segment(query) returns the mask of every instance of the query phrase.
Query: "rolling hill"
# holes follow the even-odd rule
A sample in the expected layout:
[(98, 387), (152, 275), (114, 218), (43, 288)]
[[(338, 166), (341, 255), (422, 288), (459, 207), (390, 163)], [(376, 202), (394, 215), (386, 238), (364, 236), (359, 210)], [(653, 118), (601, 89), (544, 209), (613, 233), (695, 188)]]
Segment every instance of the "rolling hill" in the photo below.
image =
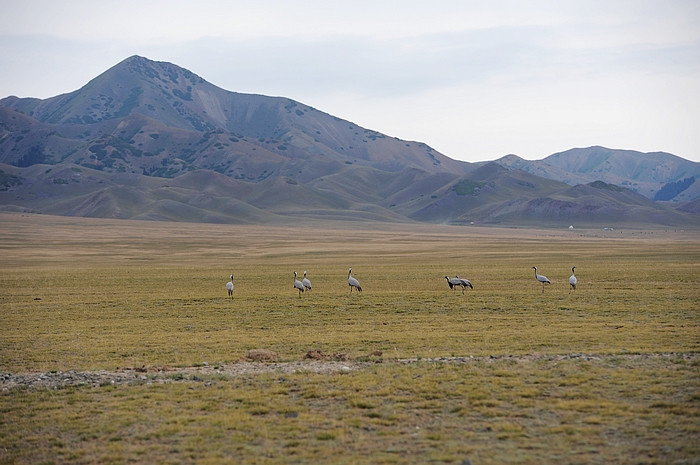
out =
[[(613, 169), (601, 171), (598, 151), (555, 154), (545, 163), (527, 162), (511, 155), (495, 162), (472, 164), (453, 160), (423, 143), (393, 138), (287, 98), (235, 93), (216, 87), (184, 68), (135, 56), (114, 66), (76, 91), (43, 100), (10, 96), (0, 100), (0, 209), (77, 216), (230, 223), (281, 223), (312, 218), (344, 220), (559, 226), (574, 222), (593, 226), (626, 223), (672, 226), (700, 225), (697, 209), (685, 202), (682, 209), (649, 199), (617, 184), (643, 192), (640, 182), (677, 182), (681, 176), (695, 176), (694, 169), (668, 166), (666, 178), (645, 174), (652, 167), (659, 171), (661, 155), (649, 154), (658, 161), (633, 170), (637, 178), (623, 177), (619, 153), (607, 158)], [(681, 189), (684, 196), (694, 195), (694, 183), (677, 183), (666, 189), (672, 193)]]
[(551, 155), (541, 160), (531, 161), (524, 160), (514, 155), (508, 155), (496, 161), (506, 167), (523, 170), (540, 176), (574, 185), (600, 181), (625, 187), (653, 200), (666, 201), (681, 203), (688, 202), (700, 198), (700, 164), (664, 152), (646, 153), (630, 150), (618, 150), (597, 146), (572, 149)]

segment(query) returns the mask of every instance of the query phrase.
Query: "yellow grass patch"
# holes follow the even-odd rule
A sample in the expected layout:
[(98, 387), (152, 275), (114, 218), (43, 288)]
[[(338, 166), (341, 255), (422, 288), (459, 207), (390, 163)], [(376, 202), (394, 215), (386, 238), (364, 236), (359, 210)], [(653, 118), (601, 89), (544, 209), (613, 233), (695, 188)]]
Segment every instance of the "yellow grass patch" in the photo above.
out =
[[(698, 457), (698, 350), (700, 346), (700, 244), (695, 233), (672, 231), (548, 231), (437, 226), (316, 223), (291, 228), (122, 221), (0, 214), (0, 373), (114, 370), (143, 367), (143, 379), (133, 383), (51, 389), (19, 387), (0, 392), (0, 462), (63, 462), (340, 463), (373, 462), (504, 463), (674, 462)], [(350, 371), (195, 376), (171, 370), (155, 379), (156, 367), (233, 366), (253, 354), (275, 354), (265, 363), (305, 361), (310, 350), (331, 360), (364, 361), (369, 367)], [(314, 289), (300, 296), (293, 286), (293, 273), (307, 270)], [(444, 275), (467, 277), (475, 289), (450, 291)], [(350, 295), (346, 277), (350, 265), (364, 292)], [(579, 287), (569, 295), (568, 275), (575, 264)], [(543, 293), (531, 267), (552, 280)], [(228, 298), (225, 285), (231, 272), (235, 275), (234, 300)]]

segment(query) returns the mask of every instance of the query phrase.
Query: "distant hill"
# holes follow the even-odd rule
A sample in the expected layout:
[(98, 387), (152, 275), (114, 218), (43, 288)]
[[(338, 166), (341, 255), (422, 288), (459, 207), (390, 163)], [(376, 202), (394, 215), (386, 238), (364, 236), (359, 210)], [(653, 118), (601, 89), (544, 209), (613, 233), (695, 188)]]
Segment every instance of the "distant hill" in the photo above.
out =
[(121, 62), (74, 92), (43, 100), (13, 97), (0, 99), (0, 209), (78, 216), (231, 223), (281, 223), (311, 218), (346, 220), (554, 226), (570, 225), (651, 224), (669, 226), (700, 225), (696, 204), (668, 205), (614, 185), (625, 186), (646, 195), (647, 183), (669, 184), (662, 193), (676, 200), (696, 200), (693, 164), (667, 154), (648, 154), (654, 162), (637, 163), (631, 174), (622, 171), (635, 156), (625, 162), (616, 151), (605, 159), (604, 148), (580, 149), (553, 155), (540, 163), (509, 156), (492, 163), (472, 164), (453, 160), (423, 143), (393, 138), (287, 98), (235, 93), (217, 87), (179, 66), (135, 56)]
[[(520, 169), (544, 177), (564, 182), (573, 185), (592, 182), (598, 180), (622, 186), (655, 200), (665, 200), (681, 203), (687, 202), (700, 198), (700, 181), (700, 167), (700, 163), (690, 161), (665, 152), (645, 153), (629, 150), (616, 150), (598, 146), (584, 148), (577, 148), (554, 154), (541, 160), (533, 161), (524, 160), (514, 155), (508, 155), (496, 161), (500, 164), (510, 168)], [(666, 195), (658, 195), (663, 189), (667, 191)]]

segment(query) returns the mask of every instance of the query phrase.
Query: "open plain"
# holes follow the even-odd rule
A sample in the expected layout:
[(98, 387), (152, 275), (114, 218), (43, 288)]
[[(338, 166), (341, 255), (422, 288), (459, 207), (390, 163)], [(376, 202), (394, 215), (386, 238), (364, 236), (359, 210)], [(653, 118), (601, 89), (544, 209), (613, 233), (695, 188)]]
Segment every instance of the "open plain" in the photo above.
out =
[[(0, 463), (451, 463), (455, 464), (626, 463), (700, 463), (700, 241), (695, 230), (549, 230), (308, 221), (293, 227), (199, 224), (74, 218), (0, 213)], [(293, 288), (293, 273), (307, 270), (314, 289), (301, 295)], [(450, 291), (444, 275), (467, 277), (475, 289)], [(346, 277), (350, 266), (364, 291), (350, 294)], [(552, 280), (543, 292), (531, 266)], [(567, 279), (576, 265), (578, 288), (571, 293)], [(225, 284), (234, 273), (234, 299), (228, 299)]]

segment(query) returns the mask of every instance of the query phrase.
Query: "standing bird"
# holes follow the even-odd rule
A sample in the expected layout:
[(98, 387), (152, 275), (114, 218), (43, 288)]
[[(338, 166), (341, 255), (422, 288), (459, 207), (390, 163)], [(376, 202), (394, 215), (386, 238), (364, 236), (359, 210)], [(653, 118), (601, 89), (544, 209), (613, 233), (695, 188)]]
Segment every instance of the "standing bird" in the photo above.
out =
[(536, 280), (542, 283), (542, 293), (544, 293), (544, 290), (545, 284), (551, 284), (551, 282), (546, 276), (540, 275), (537, 272), (537, 267), (533, 266), (535, 273)]
[(468, 287), (472, 289), (473, 291), (473, 287), (469, 280), (461, 278), (458, 276), (455, 277), (460, 281), (463, 288), (463, 292), (465, 288)]
[(352, 292), (353, 286), (357, 291), (358, 293), (362, 291), (362, 289), (358, 280), (351, 276), (352, 268), (349, 268), (348, 279), (348, 284), (350, 288), (350, 295)]
[(233, 284), (234, 277), (232, 273), (230, 276), (230, 281), (226, 283), (226, 288), (228, 292), (228, 296), (232, 298), (233, 300), (234, 282)]
[(460, 284), (456, 278), (452, 278), (452, 279), (447, 276), (445, 276), (445, 278), (447, 281), (449, 288), (453, 290), (454, 293), (455, 286), (461, 285)]
[(310, 291), (312, 288), (310, 280), (306, 278), (307, 274), (307, 272), (305, 269), (304, 273), (304, 277), (302, 281), (303, 287), (304, 285), (305, 290)]
[(450, 288), (454, 291), (458, 286), (462, 286), (462, 293), (464, 293), (464, 290), (466, 286), (466, 284), (457, 276), (454, 278), (450, 278), (446, 275), (445, 278)]
[(294, 288), (298, 289), (299, 293), (299, 297), (301, 297), (301, 294), (305, 291), (304, 286), (297, 278), (297, 273), (298, 272), (294, 271)]
[(576, 290), (577, 283), (577, 279), (574, 271), (576, 267), (574, 266), (572, 266), (571, 271), (572, 269), (572, 274), (569, 278), (570, 288), (570, 293), (569, 291), (570, 294), (572, 290)]

